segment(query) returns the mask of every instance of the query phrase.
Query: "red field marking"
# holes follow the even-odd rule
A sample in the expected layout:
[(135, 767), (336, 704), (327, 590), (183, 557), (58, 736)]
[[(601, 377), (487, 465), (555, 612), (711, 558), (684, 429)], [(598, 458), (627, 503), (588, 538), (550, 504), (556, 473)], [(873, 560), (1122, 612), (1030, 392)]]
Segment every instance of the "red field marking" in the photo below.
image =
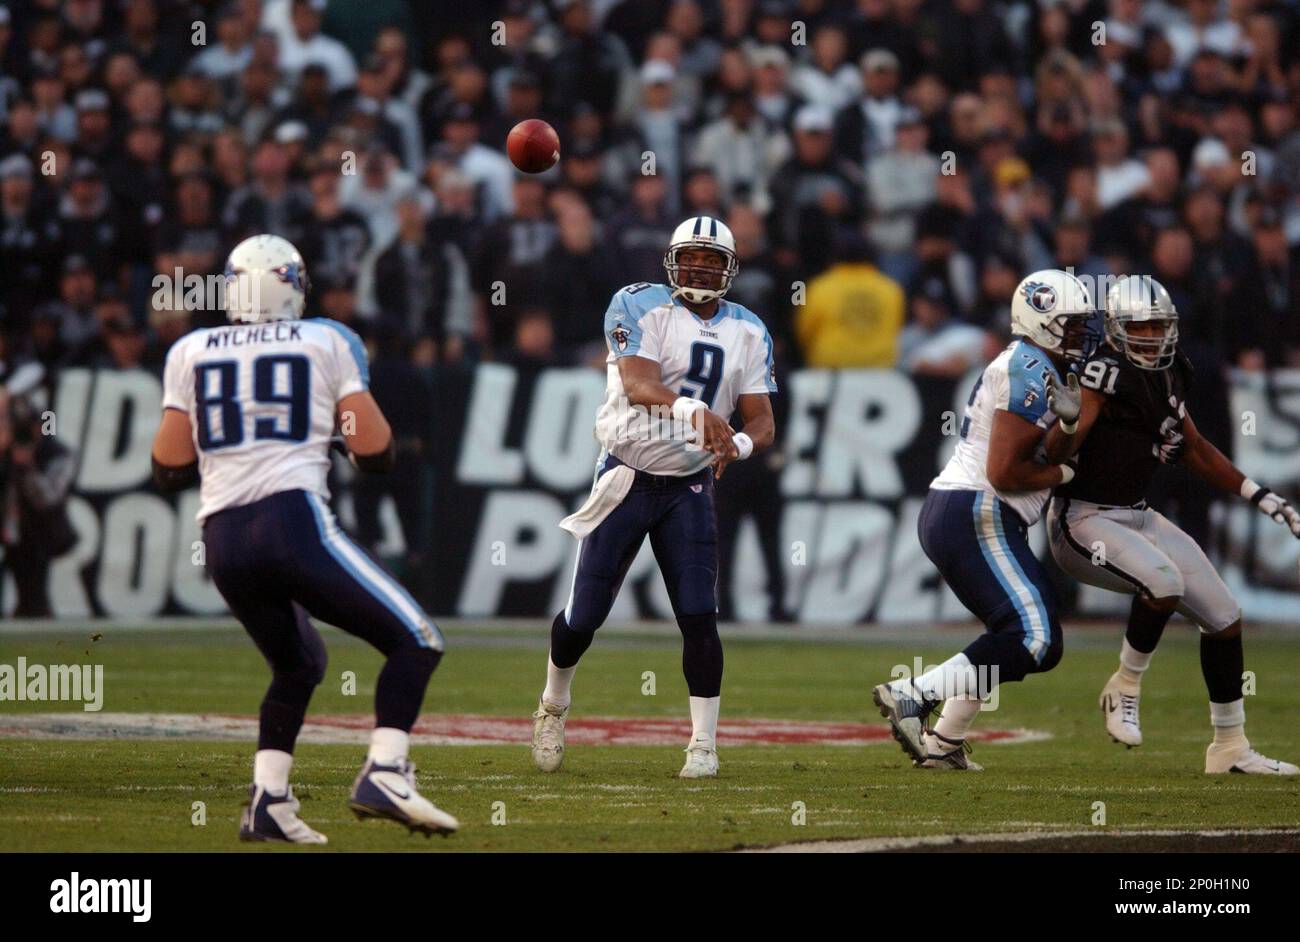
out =
[[(0, 718), (0, 737), (47, 739), (108, 738), (214, 740), (252, 740), (257, 736), (257, 717), (208, 714), (80, 713), (18, 715)], [(772, 745), (828, 745), (861, 746), (888, 742), (891, 738), (887, 724), (875, 724), (738, 718), (719, 722), (718, 738), (723, 744)], [(496, 717), (470, 714), (430, 715), (418, 721), (412, 731), (412, 743), (424, 745), (509, 745), (530, 743), (533, 721), (529, 716)], [(686, 718), (577, 716), (567, 724), (566, 742), (579, 745), (676, 745), (690, 738), (691, 726)], [(299, 740), (308, 743), (367, 743), (373, 719), (365, 715), (328, 715), (308, 717)], [(970, 738), (979, 742), (1011, 743), (1045, 739), (1049, 735), (1040, 731), (985, 729), (971, 734)]]

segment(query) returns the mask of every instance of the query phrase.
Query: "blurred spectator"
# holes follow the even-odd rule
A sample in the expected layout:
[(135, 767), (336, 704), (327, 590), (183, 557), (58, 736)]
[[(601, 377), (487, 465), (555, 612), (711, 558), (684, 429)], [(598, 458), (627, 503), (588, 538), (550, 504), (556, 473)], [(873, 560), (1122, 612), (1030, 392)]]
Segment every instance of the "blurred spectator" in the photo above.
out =
[(358, 277), (361, 265), (372, 244), (370, 228), (365, 215), (353, 208), (344, 206), (340, 196), (343, 179), (339, 168), (323, 161), (316, 166), (308, 181), (312, 199), (311, 219), (297, 245), (311, 274), (328, 272), (335, 281), (352, 281)]
[(494, 348), (507, 348), (513, 335), (513, 314), (529, 301), (543, 296), (544, 260), (556, 237), (556, 224), (547, 217), (545, 187), (536, 177), (521, 177), (514, 182), (513, 196), (514, 210), (512, 216), (497, 221), (485, 230), (472, 265), (472, 282), (477, 300), (479, 327), (476, 332)]
[(944, 284), (937, 279), (927, 279), (910, 296), (911, 320), (898, 337), (898, 366), (909, 373), (956, 380), (977, 366), (983, 366), (988, 359), (985, 347), (985, 332), (974, 326), (957, 321), (952, 317)]
[(357, 80), (357, 67), (353, 55), (343, 43), (321, 32), (322, 14), (326, 5), (325, 0), (291, 0), (291, 31), (280, 32), (279, 64), (290, 76), (297, 76), (309, 63), (322, 65), (328, 75), (330, 91), (335, 92), (353, 87)]
[(515, 172), (508, 160), (502, 153), (479, 142), (479, 122), (471, 107), (461, 104), (450, 114), (443, 128), (444, 146), (435, 150), (435, 156), (449, 161), (478, 188), (481, 212), (485, 220), (490, 221), (510, 213), (512, 206), (512, 194), (511, 181)]
[(3, 544), (5, 568), (13, 575), (17, 596), (13, 615), (20, 618), (50, 617), (51, 610), (47, 584), (50, 562), (76, 545), (77, 537), (67, 516), (66, 503), (76, 467), (73, 456), (55, 435), (48, 434), (44, 426), (45, 396), (42, 388), (43, 370), (30, 364), (20, 377), (18, 370), (7, 375), (7, 388), (0, 386), (0, 407), (5, 413), (0, 422), (0, 540)]
[(743, 200), (764, 214), (771, 209), (771, 198), (768, 188), (769, 182), (776, 171), (790, 156), (790, 142), (778, 125), (775, 129), (759, 116), (750, 92), (746, 89), (732, 92), (727, 96), (726, 115), (702, 128), (696, 137), (691, 157), (695, 166), (707, 166), (717, 180), (724, 203), (731, 204)]
[(422, 360), (433, 361), (432, 348), (442, 349), (445, 360), (459, 360), (471, 327), (471, 307), (467, 263), (454, 243), (439, 243), (429, 238), (425, 205), (418, 193), (410, 192), (399, 200), (396, 206), (398, 225), (395, 241), (378, 257), (375, 267), (375, 290), (379, 311), (378, 319), (385, 336), (408, 345), (412, 349), (423, 346), (430, 352), (416, 353)]
[(862, 174), (854, 164), (836, 154), (832, 139), (833, 117), (827, 108), (806, 104), (797, 114), (794, 121), (794, 154), (778, 172), (771, 186), (774, 208), (769, 221), (778, 263), (786, 268), (813, 271), (822, 269), (828, 260), (827, 248), (837, 226), (854, 223), (862, 217)]
[(284, 145), (273, 139), (264, 139), (253, 152), (250, 182), (229, 195), (223, 215), (223, 222), (232, 243), (257, 233), (268, 232), (292, 240), (298, 239), (311, 211), (310, 195), (290, 178), (290, 159)]
[(873, 265), (871, 249), (865, 238), (854, 230), (841, 231), (836, 243), (836, 260), (829, 270), (809, 282), (805, 304), (796, 307), (795, 332), (802, 351), (804, 364), (812, 368), (884, 368), (894, 366), (897, 361), (897, 345), (904, 318), (905, 299), (902, 287)]
[(812, 35), (808, 60), (795, 68), (790, 76), (790, 88), (804, 100), (818, 103), (837, 111), (857, 99), (862, 89), (862, 77), (848, 61), (848, 39), (843, 28), (836, 24), (828, 23), (817, 28)]
[(667, 182), (658, 174), (641, 174), (632, 179), (630, 205), (607, 221), (607, 235), (617, 255), (615, 266), (624, 283), (657, 282), (664, 277), (663, 258), (673, 230), (679, 221), (667, 208)]
[(873, 244), (879, 252), (882, 270), (898, 281), (906, 282), (915, 266), (913, 250), (916, 218), (920, 210), (935, 199), (940, 163), (938, 158), (925, 149), (929, 131), (917, 110), (909, 107), (900, 113), (895, 132), (897, 146), (870, 159), (866, 167), (867, 198), (874, 212), (868, 230)]
[(860, 58), (862, 98), (844, 105), (837, 118), (836, 145), (839, 152), (859, 163), (893, 147), (895, 130), (904, 107), (898, 96), (899, 76), (899, 61), (894, 53), (886, 49), (871, 49)]
[(570, 363), (585, 360), (586, 347), (596, 346), (602, 354), (604, 345), (601, 328), (605, 309), (612, 295), (622, 283), (619, 272), (615, 270), (611, 251), (597, 236), (596, 225), (587, 206), (579, 201), (559, 213), (557, 237), (544, 258), (546, 304), (552, 313), (555, 342), (561, 357)]
[(673, 81), (676, 73), (672, 65), (662, 60), (649, 60), (639, 71), (643, 95), (641, 106), (636, 115), (636, 127), (644, 148), (653, 156), (655, 173), (664, 176), (669, 186), (669, 203), (674, 210), (679, 203), (674, 196), (683, 182), (685, 137), (673, 99)]

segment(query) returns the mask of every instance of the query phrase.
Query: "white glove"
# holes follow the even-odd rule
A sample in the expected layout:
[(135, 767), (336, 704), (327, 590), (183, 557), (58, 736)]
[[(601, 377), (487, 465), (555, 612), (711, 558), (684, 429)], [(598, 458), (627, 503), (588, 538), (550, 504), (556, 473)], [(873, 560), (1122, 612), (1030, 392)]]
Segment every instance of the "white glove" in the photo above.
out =
[(1077, 373), (1068, 373), (1064, 387), (1060, 384), (1055, 374), (1049, 373), (1047, 379), (1047, 399), (1049, 407), (1059, 420), (1063, 431), (1072, 435), (1077, 427), (1077, 421), (1081, 411), (1081, 392)]
[(1300, 513), (1281, 496), (1247, 478), (1240, 487), (1242, 496), (1256, 504), (1260, 511), (1278, 523), (1287, 526), (1295, 537), (1300, 539)]

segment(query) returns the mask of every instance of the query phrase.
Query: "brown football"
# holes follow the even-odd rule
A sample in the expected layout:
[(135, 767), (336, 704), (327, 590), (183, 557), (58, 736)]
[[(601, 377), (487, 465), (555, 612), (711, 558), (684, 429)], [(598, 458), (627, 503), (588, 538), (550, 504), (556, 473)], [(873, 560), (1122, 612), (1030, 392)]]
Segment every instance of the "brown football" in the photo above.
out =
[(555, 165), (559, 158), (559, 138), (553, 127), (542, 119), (527, 119), (517, 124), (510, 132), (507, 138), (507, 150), (509, 158), (518, 169), (527, 173), (541, 173)]

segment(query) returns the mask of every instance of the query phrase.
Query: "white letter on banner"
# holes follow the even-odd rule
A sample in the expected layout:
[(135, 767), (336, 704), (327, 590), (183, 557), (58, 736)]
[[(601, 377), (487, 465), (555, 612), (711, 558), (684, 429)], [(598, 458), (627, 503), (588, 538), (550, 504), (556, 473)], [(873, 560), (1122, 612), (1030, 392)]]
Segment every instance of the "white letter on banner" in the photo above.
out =
[(837, 376), (834, 395), (827, 415), (816, 494), (826, 497), (853, 497), (855, 484), (860, 481), (863, 495), (874, 498), (896, 498), (904, 493), (904, 480), (893, 456), (912, 442), (918, 432), (921, 418), (920, 398), (909, 377), (892, 370), (843, 371)]
[(517, 380), (516, 371), (510, 366), (499, 364), (481, 364), (475, 369), (473, 389), (461, 429), (462, 444), (457, 469), (457, 482), (466, 485), (502, 485), (517, 484), (523, 479), (524, 460), (519, 450), (506, 447), (504, 441), (511, 412)]
[(598, 449), (590, 426), (604, 397), (604, 381), (601, 375), (587, 369), (556, 369), (543, 372), (534, 386), (523, 450), (531, 473), (542, 485), (559, 492), (590, 486)]

